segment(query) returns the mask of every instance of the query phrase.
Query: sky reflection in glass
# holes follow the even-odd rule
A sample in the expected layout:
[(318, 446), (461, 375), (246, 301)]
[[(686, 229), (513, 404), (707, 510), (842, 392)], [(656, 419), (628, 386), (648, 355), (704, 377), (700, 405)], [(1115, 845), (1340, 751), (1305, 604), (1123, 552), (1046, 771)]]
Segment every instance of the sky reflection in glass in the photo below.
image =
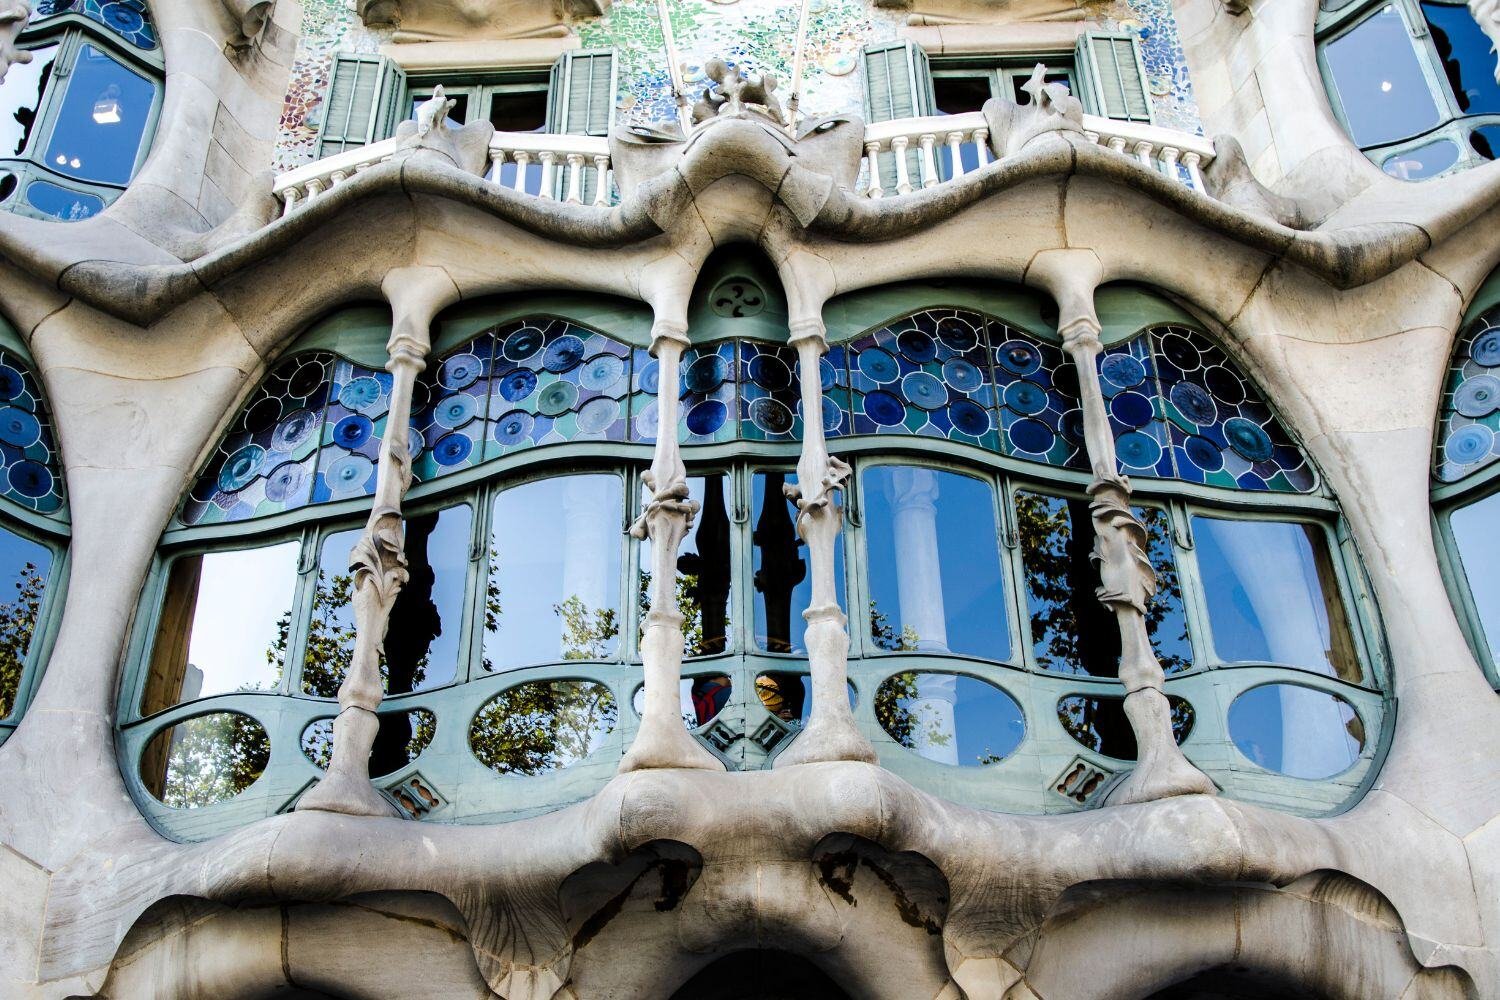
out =
[(876, 693), (875, 714), (882, 727), (898, 744), (935, 763), (972, 767), (995, 763), (1010, 755), (1020, 744), (1026, 730), (1021, 707), (1010, 695), (987, 681), (967, 675), (932, 672), (904, 672), (885, 679)]
[(915, 466), (876, 466), (864, 471), (861, 493), (866, 533), (872, 639), (877, 647), (888, 650), (946, 651), (1006, 661), (1011, 653), (999, 556), (993, 492), (988, 483), (968, 476)]
[(67, 83), (67, 91), (57, 116), (43, 162), (50, 168), (73, 178), (124, 186), (130, 180), (155, 98), (156, 88), (149, 79), (129, 69), (102, 50), (87, 44), (82, 46)]
[(1492, 495), (1453, 510), (1450, 520), (1454, 540), (1458, 548), (1464, 574), (1489, 647), (1494, 657), (1500, 637), (1500, 533), (1495, 530), (1500, 521), (1500, 493)]
[(1250, 689), (1235, 699), (1228, 710), (1228, 729), (1235, 746), (1252, 762), (1267, 769), (1300, 778), (1316, 780), (1331, 777), (1345, 771), (1357, 761), (1365, 739), (1364, 726), (1349, 702), (1328, 693), (1292, 684), (1268, 684)]
[[(755, 640), (758, 648), (772, 652), (807, 654), (804, 639), (807, 624), (801, 613), (810, 605), (812, 596), (811, 569), (806, 545), (796, 532), (797, 506), (782, 493), (783, 485), (796, 485), (796, 474), (789, 472), (759, 472), (753, 479), (751, 516), (754, 565)], [(833, 569), (840, 609), (845, 609), (843, 535), (841, 531), (835, 538)]]
[(1362, 147), (1376, 146), (1416, 134), (1439, 123), (1440, 118), (1405, 20), (1395, 6), (1389, 4), (1325, 47), (1325, 58), (1353, 140)]

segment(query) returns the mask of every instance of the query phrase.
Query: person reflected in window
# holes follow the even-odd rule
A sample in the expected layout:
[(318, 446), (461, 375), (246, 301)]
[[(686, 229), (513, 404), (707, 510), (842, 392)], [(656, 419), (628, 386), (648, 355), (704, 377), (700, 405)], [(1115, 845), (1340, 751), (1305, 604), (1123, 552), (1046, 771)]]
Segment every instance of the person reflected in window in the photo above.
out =
[(693, 681), (691, 695), (697, 726), (705, 725), (718, 715), (728, 703), (732, 688), (730, 676), (721, 674), (708, 677), (697, 678)]
[(802, 675), (788, 672), (768, 672), (757, 676), (755, 683), (757, 695), (768, 712), (785, 722), (799, 723), (802, 716), (805, 697), (805, 692), (802, 682)]

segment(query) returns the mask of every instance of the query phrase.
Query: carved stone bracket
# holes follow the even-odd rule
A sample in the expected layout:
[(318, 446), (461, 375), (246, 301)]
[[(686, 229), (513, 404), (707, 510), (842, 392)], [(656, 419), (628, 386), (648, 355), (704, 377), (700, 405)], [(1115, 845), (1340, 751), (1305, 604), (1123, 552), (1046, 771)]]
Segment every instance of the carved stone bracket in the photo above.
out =
[(788, 749), (775, 759), (775, 768), (820, 761), (849, 760), (875, 762), (875, 749), (855, 725), (847, 694), (847, 661), (849, 641), (846, 617), (838, 605), (834, 553), (843, 513), (836, 499), (851, 473), (850, 465), (828, 453), (823, 425), (820, 359), (827, 349), (823, 323), (818, 318), (793, 322), (790, 343), (797, 350), (803, 419), (803, 445), (797, 468), (798, 485), (785, 487), (785, 493), (798, 507), (797, 528), (807, 547), (812, 596), (804, 613), (812, 688), (812, 709), (808, 726)]
[(413, 119), (400, 123), (396, 130), (397, 148), (391, 159), (439, 160), (477, 176), (484, 174), (489, 164), (489, 145), (495, 131), (494, 125), (486, 120), (472, 122), (457, 129), (449, 127), (447, 114), (458, 102), (446, 97), (443, 85), (437, 85), (431, 97), (417, 108)]
[(787, 123), (787, 117), (774, 93), (779, 83), (774, 73), (767, 71), (746, 75), (720, 58), (712, 58), (704, 66), (705, 76), (717, 86), (705, 88), (692, 110), (692, 123), (701, 124), (720, 116), (743, 117), (747, 110), (760, 112), (779, 125)]
[(1046, 81), (1046, 64), (1037, 63), (1030, 78), (1021, 88), (1032, 96), (1030, 103), (1023, 106), (1003, 98), (992, 98), (984, 103), (982, 111), (989, 126), (991, 147), (998, 159), (1019, 151), (1035, 138), (1048, 133), (1073, 133), (1081, 137), (1084, 132), (1082, 121), (1083, 110), (1082, 103), (1072, 95), (1065, 84)]
[(645, 684), (641, 727), (619, 767), (622, 772), (651, 768), (694, 768), (724, 770), (724, 765), (683, 728), (680, 713), (681, 664), (684, 653), (683, 617), (678, 608), (676, 594), (676, 566), (679, 549), (700, 506), (690, 498), (677, 436), (677, 416), (681, 356), (688, 343), (684, 327), (658, 319), (654, 330), (652, 351), (658, 360), (657, 432), (652, 467), (641, 476), (647, 495), (641, 514), (629, 530), (635, 538), (651, 540), (651, 577), (648, 589), (649, 610), (646, 614), (641, 646)]
[(27, 0), (0, 0), (0, 84), (4, 81), (7, 71), (11, 65), (28, 64), (32, 59), (32, 54), (15, 46), (15, 39), (27, 26), (32, 11)]
[(387, 275), (382, 287), (392, 305), (394, 317), (386, 367), (393, 375), (391, 397), (379, 454), (374, 504), (364, 531), (353, 547), (350, 558), (356, 636), (351, 663), (338, 693), (340, 711), (335, 720), (332, 755), (326, 777), (300, 798), (297, 809), (393, 817), (401, 813), (375, 789), (369, 778), (369, 758), (379, 726), (377, 712), (383, 696), (380, 662), (391, 610), (408, 576), (401, 505), (412, 478), (409, 436), (414, 383), (430, 351), (430, 321), (437, 310), (457, 295), (445, 272), (433, 267), (395, 270)]

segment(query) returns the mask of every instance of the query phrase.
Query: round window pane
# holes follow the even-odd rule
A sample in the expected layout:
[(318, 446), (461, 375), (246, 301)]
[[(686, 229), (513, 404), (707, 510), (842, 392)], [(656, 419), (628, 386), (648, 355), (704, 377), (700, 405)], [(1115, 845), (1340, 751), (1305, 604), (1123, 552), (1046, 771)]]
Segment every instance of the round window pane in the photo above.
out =
[(967, 675), (932, 672), (903, 672), (887, 678), (876, 692), (875, 714), (882, 727), (898, 744), (936, 763), (972, 767), (995, 763), (1010, 755), (1021, 743), (1025, 730), (1024, 717), (1019, 705), (1008, 694), (988, 682)]
[(151, 738), (141, 756), (140, 774), (143, 784), (156, 799), (173, 808), (192, 809), (231, 799), (251, 786), (259, 778), (269, 761), (270, 745), (266, 731), (255, 719), (235, 711), (199, 715), (163, 729)]
[[(683, 679), (679, 682), (679, 713), (687, 729), (692, 730), (708, 723), (719, 714), (728, 703), (732, 690), (731, 678), (725, 674), (711, 674)], [(642, 684), (636, 688), (632, 700), (632, 705), (637, 717), (643, 717), (645, 709), (645, 688)]]
[[(1123, 697), (1071, 695), (1058, 700), (1058, 721), (1073, 739), (1100, 754), (1122, 760), (1136, 760), (1138, 752), (1137, 743), (1125, 711)], [(1174, 739), (1180, 746), (1191, 733), (1195, 718), (1191, 705), (1184, 698), (1168, 695)]]
[(587, 681), (563, 680), (529, 682), (505, 690), (481, 707), (470, 726), (469, 741), (473, 753), (485, 765), (502, 774), (536, 775), (558, 770), (580, 762), (601, 748), (615, 728), (618, 704), (607, 686)]
[(1420, 180), (1436, 176), (1454, 165), (1458, 160), (1460, 152), (1456, 143), (1447, 139), (1441, 139), (1401, 151), (1389, 157), (1382, 165), (1384, 173), (1401, 180)]
[[(394, 772), (415, 760), (431, 742), (436, 730), (436, 718), (431, 712), (419, 709), (408, 712), (385, 712), (378, 715), (379, 727), (369, 762), (370, 777), (377, 778)], [(309, 761), (321, 769), (327, 770), (332, 756), (334, 718), (315, 719), (304, 730), (300, 739), (302, 751)]]
[[(767, 671), (756, 676), (755, 683), (755, 692), (763, 707), (770, 713), (783, 721), (805, 726), (810, 718), (813, 706), (811, 675), (789, 671)], [(850, 708), (856, 707), (857, 696), (853, 683), (847, 683), (847, 691)]]
[(1237, 748), (1250, 760), (1263, 768), (1296, 777), (1311, 779), (1329, 778), (1346, 770), (1357, 761), (1365, 741), (1364, 725), (1350, 703), (1332, 694), (1299, 685), (1269, 683), (1247, 691), (1236, 698), (1228, 712), (1229, 733)]

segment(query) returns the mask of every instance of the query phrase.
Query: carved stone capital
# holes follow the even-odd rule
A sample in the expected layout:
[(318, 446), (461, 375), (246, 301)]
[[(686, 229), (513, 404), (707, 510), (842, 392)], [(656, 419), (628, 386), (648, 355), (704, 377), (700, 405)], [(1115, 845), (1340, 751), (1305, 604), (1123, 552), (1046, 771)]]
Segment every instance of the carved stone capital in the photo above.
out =
[(815, 344), (819, 354), (826, 353), (828, 346), (826, 336), (826, 326), (821, 318), (807, 318), (793, 321), (789, 324), (789, 346), (796, 347), (805, 342), (811, 342)]
[(391, 159), (397, 160), (409, 158), (435, 160), (448, 163), (476, 176), (482, 176), (489, 167), (489, 145), (495, 131), (493, 124), (487, 121), (472, 122), (457, 129), (449, 127), (447, 115), (456, 102), (446, 97), (442, 85), (437, 85), (432, 97), (417, 108), (415, 117), (398, 125), (396, 132), (397, 148)]
[(650, 352), (652, 356), (659, 356), (660, 348), (664, 342), (671, 342), (679, 345), (683, 348), (687, 348), (691, 343), (687, 333), (687, 324), (681, 321), (658, 318), (654, 322), (652, 328), (652, 341)]
[(1146, 614), (1148, 602), (1156, 590), (1156, 577), (1147, 554), (1149, 539), (1145, 528), (1129, 506), (1129, 489), (1121, 482), (1100, 481), (1092, 484), (1090, 509), (1095, 535), (1091, 558), (1098, 570), (1100, 583), (1096, 590), (1098, 600), (1111, 608), (1129, 607), (1142, 615)]
[(1078, 351), (1097, 352), (1103, 349), (1099, 336), (1103, 326), (1094, 316), (1078, 316), (1058, 331), (1063, 341), (1064, 349), (1070, 352)]

